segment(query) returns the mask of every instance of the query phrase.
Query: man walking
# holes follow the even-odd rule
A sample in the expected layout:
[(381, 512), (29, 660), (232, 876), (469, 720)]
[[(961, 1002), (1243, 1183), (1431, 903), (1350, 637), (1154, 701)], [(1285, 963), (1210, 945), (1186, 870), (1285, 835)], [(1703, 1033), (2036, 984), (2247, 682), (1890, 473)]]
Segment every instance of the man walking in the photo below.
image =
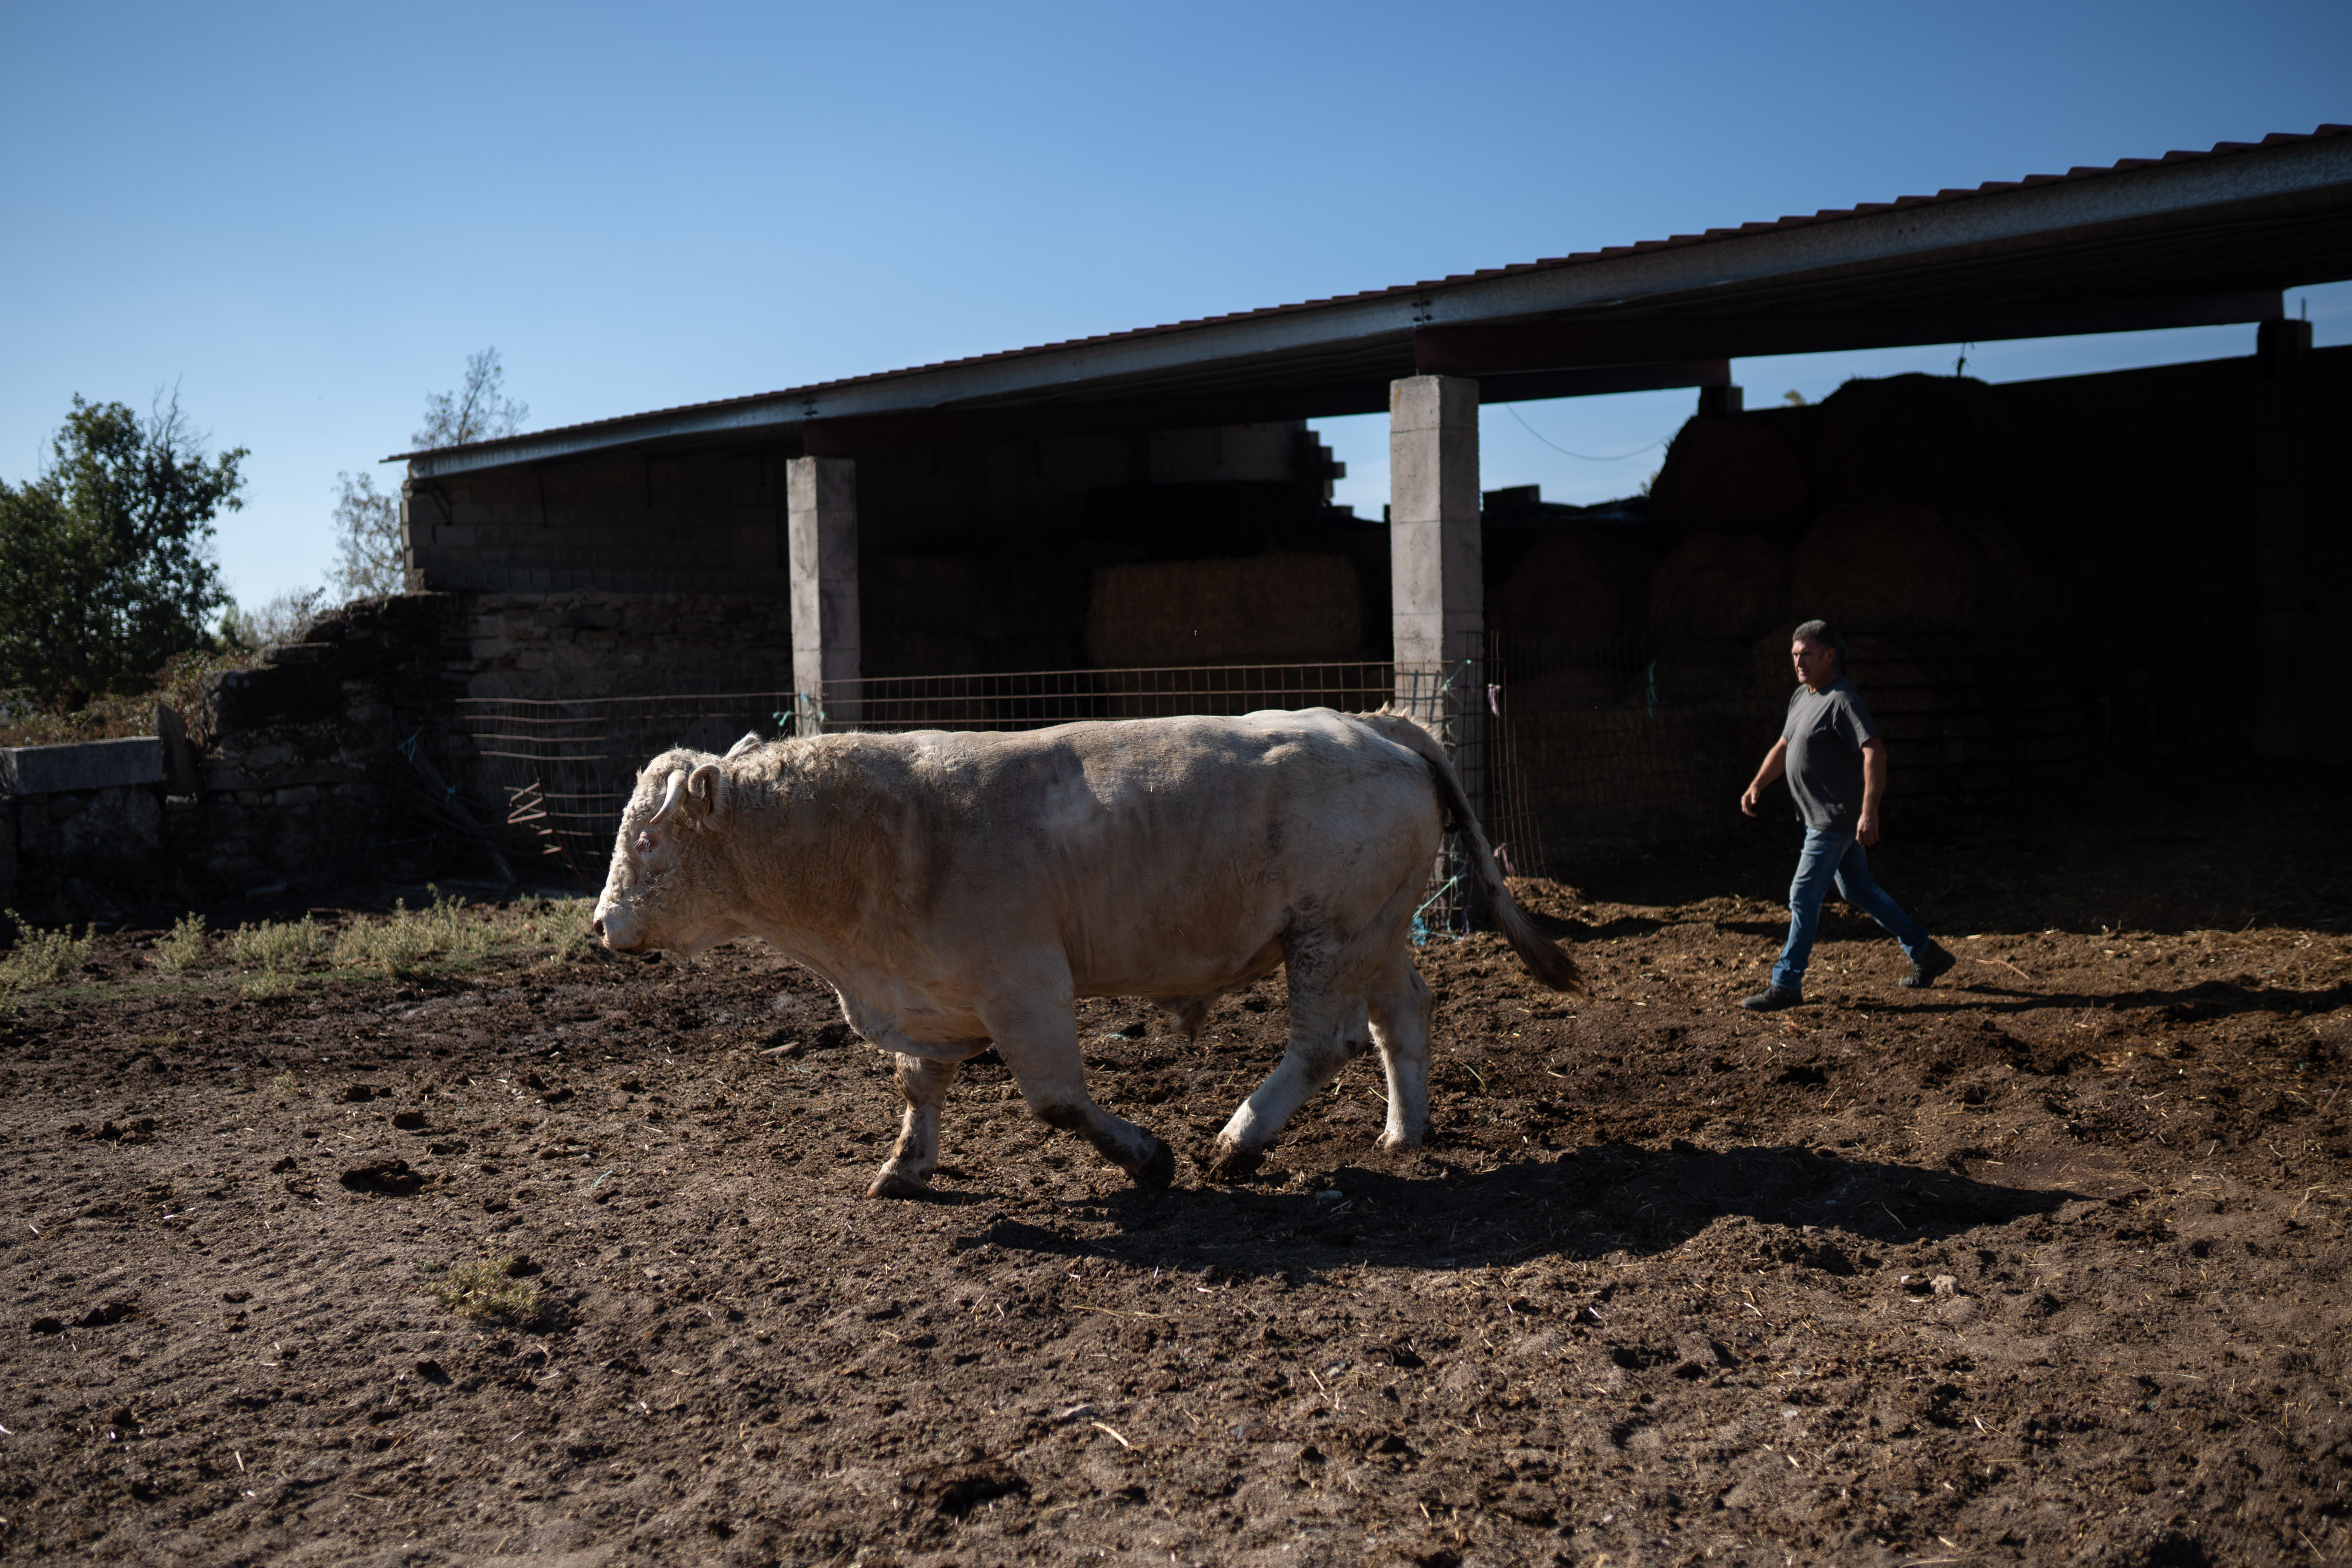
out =
[(1867, 705), (1845, 675), (1844, 640), (1825, 622), (1812, 619), (1794, 629), (1790, 653), (1800, 685), (1790, 698), (1781, 737), (1768, 754), (1739, 803), (1744, 813), (1757, 817), (1760, 790), (1785, 776), (1806, 831), (1799, 863), (1790, 892), (1790, 932), (1765, 989), (1740, 1003), (1747, 1009), (1768, 1012), (1799, 1005), (1822, 903), (1832, 882), (1847, 903), (1868, 914), (1897, 939), (1913, 967), (1897, 983), (1906, 988), (1928, 988), (1958, 961), (1873, 881), (1865, 850), (1879, 840), (1879, 809), (1886, 780), (1886, 754)]

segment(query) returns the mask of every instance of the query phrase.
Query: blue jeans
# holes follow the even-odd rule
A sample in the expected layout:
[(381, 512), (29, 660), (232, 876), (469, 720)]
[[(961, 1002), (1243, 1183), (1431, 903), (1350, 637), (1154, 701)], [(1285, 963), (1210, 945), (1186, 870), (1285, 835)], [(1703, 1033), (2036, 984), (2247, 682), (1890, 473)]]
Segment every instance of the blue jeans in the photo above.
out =
[(1791, 919), (1788, 940), (1770, 974), (1773, 987), (1801, 992), (1804, 973), (1816, 936), (1821, 908), (1832, 882), (1845, 902), (1873, 917), (1894, 936), (1915, 964), (1927, 953), (1932, 942), (1926, 927), (1911, 918), (1872, 878), (1864, 848), (1857, 842), (1853, 830), (1808, 828), (1789, 898)]

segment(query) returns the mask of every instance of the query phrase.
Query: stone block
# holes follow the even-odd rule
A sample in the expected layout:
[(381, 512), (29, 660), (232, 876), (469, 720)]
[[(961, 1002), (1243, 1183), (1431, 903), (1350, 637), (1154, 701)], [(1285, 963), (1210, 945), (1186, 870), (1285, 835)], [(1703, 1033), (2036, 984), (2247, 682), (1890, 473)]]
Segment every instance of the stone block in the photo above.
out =
[(163, 779), (163, 754), (160, 737), (140, 737), (51, 746), (0, 748), (0, 795), (23, 796), (156, 783)]

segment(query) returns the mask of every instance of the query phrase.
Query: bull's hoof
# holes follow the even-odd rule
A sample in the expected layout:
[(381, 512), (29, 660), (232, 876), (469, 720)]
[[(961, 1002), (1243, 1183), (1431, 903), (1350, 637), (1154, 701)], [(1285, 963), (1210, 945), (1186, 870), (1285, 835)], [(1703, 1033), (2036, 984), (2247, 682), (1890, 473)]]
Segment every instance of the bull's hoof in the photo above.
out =
[(870, 1198), (913, 1198), (923, 1195), (927, 1190), (926, 1183), (899, 1172), (886, 1171), (877, 1176), (867, 1189), (866, 1196)]
[(1417, 1148), (1426, 1140), (1426, 1130), (1409, 1134), (1394, 1132), (1385, 1132), (1378, 1141), (1377, 1148), (1385, 1153), (1399, 1153)]
[(1172, 1185), (1176, 1166), (1174, 1150), (1164, 1141), (1154, 1136), (1151, 1140), (1152, 1152), (1147, 1159), (1129, 1171), (1133, 1178), (1139, 1185), (1163, 1189)]
[(1245, 1179), (1258, 1169), (1265, 1156), (1266, 1150), (1246, 1150), (1225, 1139), (1220, 1138), (1204, 1167), (1204, 1176), (1212, 1182), (1236, 1182)]

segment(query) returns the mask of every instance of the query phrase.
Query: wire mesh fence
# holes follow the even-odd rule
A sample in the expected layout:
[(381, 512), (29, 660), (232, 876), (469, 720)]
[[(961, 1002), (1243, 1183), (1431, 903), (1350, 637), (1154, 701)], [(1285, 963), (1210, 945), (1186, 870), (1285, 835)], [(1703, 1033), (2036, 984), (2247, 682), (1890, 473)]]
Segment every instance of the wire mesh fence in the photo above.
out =
[[(1722, 833), (1737, 821), (1738, 796), (1779, 734), (1795, 677), (1780, 637), (1725, 647), (1594, 647), (1489, 637), (1493, 785), (1487, 821), (1516, 872), (1572, 879), (1576, 866), (1661, 842)], [(1947, 633), (1853, 638), (1849, 674), (1875, 716), (1893, 764), (1888, 802), (1894, 812), (2053, 787), (2085, 772), (2101, 746), (2099, 705), (2033, 649), (2014, 649), (1977, 635)]]
[[(919, 730), (1011, 731), (1076, 722), (1325, 707), (1366, 712), (1393, 704), (1429, 725), (1450, 747), (1474, 802), (1484, 791), (1484, 727), (1477, 703), (1475, 661), (1448, 669), (1400, 669), (1388, 662), (1024, 672), (866, 679), (827, 684), (821, 696), (784, 692), (562, 700), (466, 699), (458, 704), (457, 728), (469, 750), (476, 792), (502, 810), (512, 852), (538, 850), (585, 882), (600, 880), (636, 774), (648, 759), (673, 747), (723, 753), (740, 737)], [(1471, 919), (1458, 844), (1448, 836), (1422, 918), (1425, 929), (1460, 933)]]
[(560, 700), (467, 698), (458, 702), (456, 728), (469, 745), (476, 794), (502, 810), (512, 851), (537, 851), (559, 861), (580, 881), (600, 882), (620, 818), (638, 772), (650, 758), (675, 747), (722, 753), (746, 732), (769, 737), (790, 731), (794, 695), (783, 692)]

